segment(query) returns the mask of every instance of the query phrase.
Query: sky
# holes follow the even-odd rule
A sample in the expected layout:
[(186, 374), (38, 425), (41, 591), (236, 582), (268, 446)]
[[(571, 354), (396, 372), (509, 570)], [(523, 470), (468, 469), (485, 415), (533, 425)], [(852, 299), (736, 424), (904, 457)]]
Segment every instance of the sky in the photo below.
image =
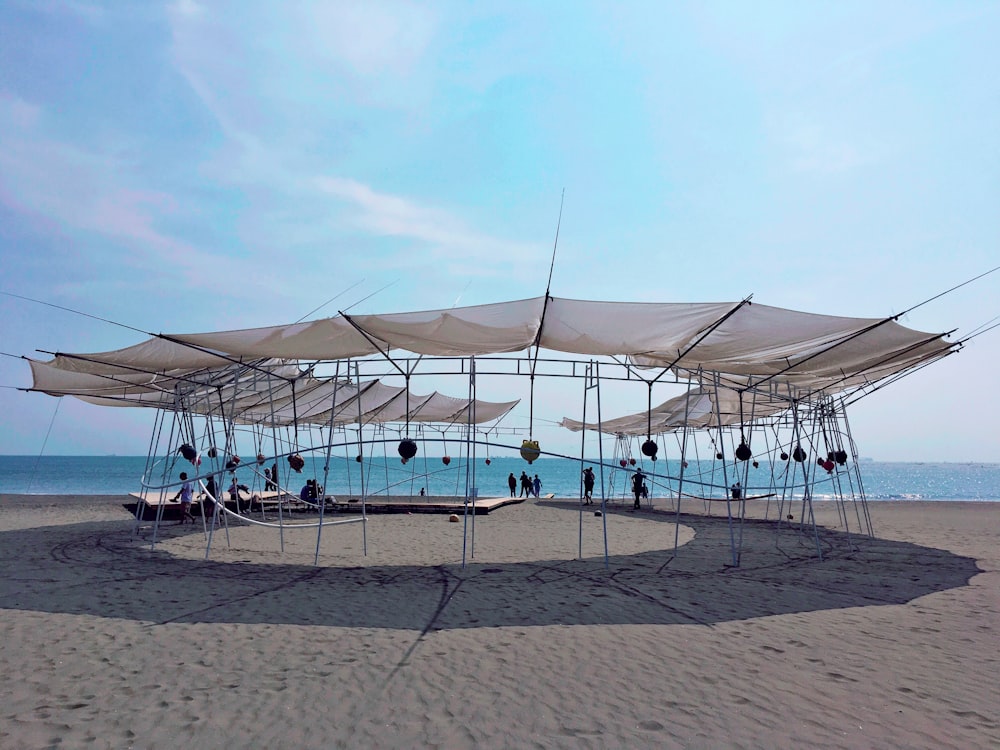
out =
[[(431, 2), (99, 2), (88, 0), (6, 0), (0, 7), (0, 349), (0, 392), (0, 454), (146, 454), (152, 422), (147, 410), (100, 408), (17, 389), (31, 386), (25, 356), (47, 359), (45, 352), (96, 352), (137, 344), (147, 332), (190, 332), (270, 325), (337, 314), (436, 309), (541, 296), (553, 257), (551, 294), (565, 298), (663, 302), (753, 301), (811, 312), (875, 318), (893, 316), (1000, 264), (1000, 3), (996, 2)], [(1000, 462), (1000, 328), (969, 340), (964, 350), (860, 401), (848, 414), (862, 454), (881, 460)], [(1000, 316), (999, 271), (907, 313), (900, 323), (962, 339)], [(545, 418), (580, 417), (577, 393), (548, 385)], [(605, 405), (606, 417), (645, 409), (644, 389)], [(525, 383), (495, 382), (480, 399), (525, 398)], [(550, 445), (572, 446), (578, 438), (553, 427)], [(509, 418), (511, 427), (527, 424), (524, 405)]]

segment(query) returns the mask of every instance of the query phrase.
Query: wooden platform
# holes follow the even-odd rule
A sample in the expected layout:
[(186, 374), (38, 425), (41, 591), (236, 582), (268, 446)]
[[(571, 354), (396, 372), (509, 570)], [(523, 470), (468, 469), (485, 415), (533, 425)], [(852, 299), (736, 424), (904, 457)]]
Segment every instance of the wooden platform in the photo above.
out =
[[(464, 498), (449, 496), (396, 496), (374, 495), (366, 498), (364, 509), (369, 514), (406, 513), (463, 513), (465, 508)], [(257, 493), (261, 503), (252, 502), (248, 493), (241, 493), (239, 506), (233, 501), (226, 499), (225, 506), (229, 511), (247, 513), (277, 513), (280, 505), (283, 512), (297, 514), (318, 514), (319, 505), (301, 500), (296, 496), (274, 492)], [(362, 513), (362, 504), (360, 495), (326, 497), (325, 514), (340, 513)], [(475, 504), (469, 503), (469, 511), (484, 515), (504, 506), (523, 503), (526, 498), (496, 497), (476, 498)], [(162, 517), (166, 520), (176, 520), (180, 518), (180, 502), (175, 502), (168, 498), (164, 502)], [(143, 511), (143, 520), (154, 520), (160, 503), (157, 497), (146, 499)], [(129, 493), (135, 501), (123, 505), (134, 516), (141, 498), (139, 493)], [(200, 501), (194, 501), (191, 513), (197, 517), (201, 514)]]

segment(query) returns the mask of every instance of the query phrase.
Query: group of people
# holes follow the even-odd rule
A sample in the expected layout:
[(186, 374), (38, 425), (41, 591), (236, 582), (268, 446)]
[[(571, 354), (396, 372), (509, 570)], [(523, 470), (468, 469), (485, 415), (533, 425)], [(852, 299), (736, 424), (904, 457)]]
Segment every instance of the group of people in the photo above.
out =
[(277, 490), (278, 488), (277, 482), (279, 477), (277, 464), (275, 463), (271, 469), (265, 468), (264, 471), (264, 483), (265, 481), (264, 491), (270, 491)]
[(510, 497), (515, 497), (517, 488), (519, 483), (521, 488), (520, 497), (539, 497), (542, 483), (538, 475), (536, 473), (533, 478), (522, 471), (519, 481), (512, 472), (508, 476), (508, 484), (510, 492)]
[[(539, 497), (542, 484), (537, 474), (532, 478), (523, 471), (519, 481), (512, 471), (507, 478), (511, 497), (515, 497), (519, 483), (521, 488), (520, 497)], [(642, 499), (648, 499), (649, 493), (646, 476), (642, 470), (638, 469), (632, 477), (632, 491), (635, 499), (634, 504), (634, 509), (640, 509)], [(587, 466), (583, 471), (583, 485), (584, 489), (583, 504), (593, 504), (593, 494), (595, 483), (595, 475), (592, 467)]]
[[(191, 509), (195, 493), (193, 483), (189, 480), (186, 472), (181, 472), (179, 476), (182, 483), (180, 489), (172, 499), (175, 502), (179, 500), (181, 505), (181, 517), (180, 524), (195, 522)], [(207, 506), (210, 507), (219, 498), (222, 487), (217, 483), (214, 475), (209, 475), (206, 479), (204, 484)], [(234, 473), (228, 491), (230, 501), (236, 503), (238, 508), (242, 492), (249, 492), (250, 488), (246, 485), (239, 483)], [(313, 480), (308, 480), (301, 493), (302, 499), (315, 500), (323, 494), (324, 488)], [(278, 468), (276, 463), (271, 470), (265, 468), (265, 490), (277, 489), (276, 479), (278, 475)], [(260, 495), (254, 495), (252, 499), (260, 503)]]
[(301, 489), (299, 494), (300, 500), (314, 503), (320, 498), (324, 496), (325, 490), (324, 485), (319, 485), (316, 479), (307, 479), (305, 483)]

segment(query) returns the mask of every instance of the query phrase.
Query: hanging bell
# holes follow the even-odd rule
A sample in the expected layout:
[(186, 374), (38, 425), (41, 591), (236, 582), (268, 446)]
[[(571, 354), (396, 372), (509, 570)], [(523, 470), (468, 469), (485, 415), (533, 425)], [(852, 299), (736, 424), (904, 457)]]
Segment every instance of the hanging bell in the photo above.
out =
[(646, 456), (655, 461), (658, 450), (658, 446), (656, 442), (648, 438), (641, 446), (641, 452)]
[(724, 457), (723, 453), (720, 451), (716, 453), (716, 459), (718, 460), (722, 460)]
[(287, 459), (290, 467), (297, 473), (301, 473), (305, 463), (303, 457), (299, 454), (291, 454)]
[(182, 456), (185, 459), (194, 464), (197, 458), (197, 452), (191, 445), (184, 443), (177, 450)]
[(533, 463), (533, 461), (538, 459), (540, 455), (539, 442), (534, 440), (523, 440), (520, 450), (521, 457), (529, 463), (529, 465)]
[(450, 456), (446, 455), (442, 457), (442, 463), (446, 466), (450, 464), (451, 460)]
[(263, 465), (266, 459), (265, 455), (262, 453), (258, 453), (257, 456), (257, 461), (258, 465)]
[(783, 451), (780, 455), (781, 460), (783, 461), (787, 461), (789, 457), (788, 453)]
[(487, 458), (485, 460), (485, 465), (489, 466), (491, 463), (491, 459)]
[(355, 462), (361, 463), (363, 459), (362, 456), (363, 455), (358, 454), (355, 459), (357, 461)]
[(628, 463), (633, 466), (637, 465), (636, 464), (636, 460), (634, 458), (630, 457), (628, 460)]
[(417, 445), (412, 439), (406, 438), (400, 442), (397, 448), (397, 451), (401, 458), (408, 460), (414, 457), (417, 452)]
[(838, 464), (842, 465), (846, 464), (848, 457), (848, 453), (842, 449), (835, 452), (835, 460)]
[(621, 467), (624, 468), (627, 466), (627, 462), (625, 459), (621, 459), (619, 462)]
[(736, 458), (741, 461), (748, 461), (752, 456), (752, 451), (744, 440), (738, 447), (735, 452)]
[(752, 462), (752, 466), (755, 468), (759, 468), (759, 462), (755, 460)]
[(208, 450), (207, 452), (207, 456), (214, 459), (217, 455), (217, 449), (215, 446), (211, 446)]
[(797, 446), (793, 452), (792, 457), (795, 461), (800, 463), (805, 461), (807, 457), (807, 453), (800, 447), (802, 446)]
[(829, 473), (832, 473), (833, 469), (834, 469), (835, 465), (834, 461), (828, 459), (822, 463), (822, 467)]

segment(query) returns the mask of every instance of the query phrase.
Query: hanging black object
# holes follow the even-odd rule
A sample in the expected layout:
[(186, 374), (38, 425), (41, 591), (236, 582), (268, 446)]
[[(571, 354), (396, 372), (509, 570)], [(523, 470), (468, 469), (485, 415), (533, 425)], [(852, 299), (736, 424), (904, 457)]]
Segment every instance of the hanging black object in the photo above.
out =
[(405, 460), (409, 460), (415, 456), (417, 452), (417, 444), (412, 440), (408, 438), (401, 441), (398, 446), (397, 451), (401, 458)]
[(656, 442), (648, 438), (641, 447), (641, 453), (655, 461), (658, 450), (658, 446)]
[(294, 454), (289, 456), (287, 460), (290, 466), (295, 472), (300, 473), (304, 466), (304, 461), (303, 457), (299, 454)]
[(845, 465), (848, 457), (847, 452), (841, 449), (835, 452), (835, 461), (841, 465)]
[(759, 466), (759, 462), (755, 460), (754, 460), (752, 464), (754, 468), (758, 468)]
[(805, 461), (807, 457), (807, 453), (800, 447), (802, 446), (797, 446), (793, 452), (792, 457), (795, 461), (800, 463)]
[(788, 460), (789, 456), (787, 452), (782, 452), (780, 455), (781, 460), (786, 461)]
[(197, 456), (197, 451), (190, 445), (185, 443), (180, 446), (177, 451), (182, 455), (182, 457), (192, 463), (195, 463)]
[(744, 440), (738, 447), (735, 452), (736, 458), (741, 461), (748, 461), (752, 456), (752, 452), (749, 446), (748, 446)]
[(716, 459), (718, 460), (722, 460), (723, 458), (724, 457), (722, 452), (721, 451), (716, 453)]
[(208, 449), (207, 454), (209, 458), (215, 458), (217, 455), (217, 449), (214, 445)]
[(355, 459), (357, 461), (355, 462), (361, 463), (362, 461), (362, 455), (358, 454)]

